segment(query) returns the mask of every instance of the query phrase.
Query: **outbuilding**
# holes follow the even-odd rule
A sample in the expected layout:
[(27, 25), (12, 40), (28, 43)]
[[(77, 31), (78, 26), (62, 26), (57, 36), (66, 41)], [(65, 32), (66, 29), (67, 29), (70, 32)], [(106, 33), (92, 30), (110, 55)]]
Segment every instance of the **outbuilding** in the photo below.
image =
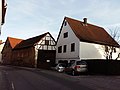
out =
[[(48, 31), (47, 33), (45, 33), (41, 35), (34, 37), (24, 40), (13, 38), (8, 37), (8, 38), (2, 52), (3, 56), (3, 60), (4, 64), (8, 64), (24, 66), (35, 67), (45, 68), (49, 68), (50, 66), (54, 65), (55, 61), (56, 47), (56, 42), (52, 36)], [(7, 56), (9, 56), (10, 60), (8, 58)], [(9, 46), (9, 48), (5, 48), (7, 47)], [(9, 60), (9, 64), (8, 61), (8, 59)], [(11, 53), (8, 53), (9, 52)]]

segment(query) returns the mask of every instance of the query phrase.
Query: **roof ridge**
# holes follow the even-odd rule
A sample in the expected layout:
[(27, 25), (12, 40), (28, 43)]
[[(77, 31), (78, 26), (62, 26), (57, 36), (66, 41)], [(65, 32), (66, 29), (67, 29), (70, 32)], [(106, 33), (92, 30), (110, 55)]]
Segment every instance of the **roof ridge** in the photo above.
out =
[(16, 49), (27, 47), (33, 46), (35, 43), (39, 42), (39, 40), (41, 40), (46, 34), (50, 34), (51, 33), (47, 32), (45, 33), (44, 33), (40, 35), (30, 38), (27, 39), (20, 42), (15, 48)]
[(10, 39), (14, 39), (25, 40), (23, 39), (11, 37), (6, 37)]
[(49, 33), (50, 32), (47, 32), (40, 35), (36, 36), (34, 36), (33, 37), (23, 40), (25, 41), (31, 39), (42, 36), (43, 35), (45, 35)]
[[(65, 15), (65, 18), (71, 19), (75, 21), (77, 21), (82, 23), (85, 22), (77, 19), (75, 19), (70, 17), (66, 17)], [(102, 28), (104, 28), (97, 25), (89, 23), (86, 24), (94, 26), (97, 27)]]

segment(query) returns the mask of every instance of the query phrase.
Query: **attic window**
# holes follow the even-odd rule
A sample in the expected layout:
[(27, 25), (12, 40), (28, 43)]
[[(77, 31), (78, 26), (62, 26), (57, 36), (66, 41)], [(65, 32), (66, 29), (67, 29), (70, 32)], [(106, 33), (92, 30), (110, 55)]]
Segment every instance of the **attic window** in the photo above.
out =
[(63, 37), (66, 38), (68, 37), (68, 32), (65, 32)]
[(64, 23), (64, 26), (68, 25), (67, 24), (66, 20)]

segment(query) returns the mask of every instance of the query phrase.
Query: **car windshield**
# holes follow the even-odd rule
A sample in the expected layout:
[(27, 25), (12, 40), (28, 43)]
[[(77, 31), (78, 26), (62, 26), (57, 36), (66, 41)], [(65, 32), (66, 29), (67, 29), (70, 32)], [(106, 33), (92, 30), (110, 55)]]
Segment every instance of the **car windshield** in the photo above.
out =
[(59, 66), (64, 67), (66, 67), (66, 65), (62, 63), (60, 64), (59, 65)]
[(77, 61), (76, 64), (79, 65), (85, 65), (88, 64), (84, 61)]

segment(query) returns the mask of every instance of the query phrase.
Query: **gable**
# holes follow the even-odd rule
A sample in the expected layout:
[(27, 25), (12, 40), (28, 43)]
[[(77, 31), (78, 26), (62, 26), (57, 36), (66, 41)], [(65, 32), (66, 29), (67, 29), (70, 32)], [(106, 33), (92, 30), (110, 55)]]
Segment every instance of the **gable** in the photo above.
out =
[(10, 37), (8, 37), (8, 42), (9, 40), (10, 45), (12, 48), (12, 49), (18, 44), (22, 41), (23, 41), (23, 39), (19, 39)]
[(50, 33), (47, 33), (49, 34), (45, 34), (47, 35), (45, 36), (36, 44), (36, 48), (40, 50), (56, 50), (56, 46), (55, 48), (56, 44), (56, 42), (53, 37), (52, 37)]
[(12, 49), (18, 44), (22, 41), (22, 39), (12, 38), (13, 37), (8, 37), (6, 41), (4, 46), (7, 46), (8, 48), (8, 46), (12, 48)]
[(6, 49), (10, 48), (9, 49), (11, 48), (12, 49), (18, 44), (22, 41), (22, 39), (12, 38), (13, 37), (8, 37), (2, 50), (2, 52)]
[(63, 23), (63, 24), (59, 33), (57, 41), (57, 45), (66, 44), (73, 42), (77, 43), (78, 41), (79, 43), (79, 40), (76, 36), (72, 29), (71, 28), (69, 24), (65, 19)]

